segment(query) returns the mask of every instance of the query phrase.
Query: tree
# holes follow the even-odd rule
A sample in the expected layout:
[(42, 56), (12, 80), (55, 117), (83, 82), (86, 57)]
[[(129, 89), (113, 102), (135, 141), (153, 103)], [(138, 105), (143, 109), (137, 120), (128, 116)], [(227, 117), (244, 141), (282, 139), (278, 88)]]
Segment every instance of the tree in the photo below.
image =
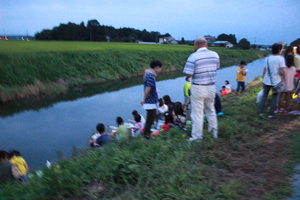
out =
[(294, 46), (300, 45), (300, 38), (297, 39), (290, 43), (292, 44), (289, 45)]
[(245, 38), (244, 38), (240, 40), (238, 44), (239, 47), (243, 49), (250, 49), (250, 42)]
[(185, 40), (183, 36), (181, 39), (181, 44), (185, 44)]
[(236, 45), (237, 44), (235, 35), (234, 34), (230, 34), (228, 35), (224, 33), (220, 34), (217, 38), (217, 41), (227, 41), (233, 44), (234, 45)]
[(86, 27), (85, 26), (84, 22), (82, 22), (78, 25), (70, 22), (67, 24), (61, 24), (57, 27), (55, 27), (51, 30), (43, 30), (39, 33), (36, 33), (35, 36), (36, 40), (60, 40), (83, 41), (105, 41), (126, 42), (135, 42), (138, 40), (149, 42), (158, 42), (158, 38), (162, 36), (166, 37), (171, 35), (167, 33), (163, 35), (156, 31), (148, 32), (145, 28), (143, 31), (137, 30), (133, 28), (125, 28), (115, 29), (114, 27), (101, 25), (96, 19), (92, 20), (89, 20)]
[(250, 47), (253, 49), (257, 49), (259, 47), (255, 44), (252, 44)]
[(90, 34), (90, 41), (99, 41), (100, 25), (100, 24), (97, 20), (93, 19), (95, 20), (89, 20), (87, 24), (87, 29), (89, 30)]
[(236, 38), (234, 34), (229, 34), (229, 36), (228, 41), (234, 45), (238, 44), (237, 43), (237, 42)]

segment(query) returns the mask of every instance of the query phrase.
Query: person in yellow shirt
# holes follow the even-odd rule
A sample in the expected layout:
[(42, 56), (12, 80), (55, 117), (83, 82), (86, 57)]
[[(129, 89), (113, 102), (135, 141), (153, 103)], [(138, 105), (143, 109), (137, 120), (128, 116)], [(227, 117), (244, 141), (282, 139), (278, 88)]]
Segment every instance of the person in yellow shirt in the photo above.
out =
[(184, 85), (184, 103), (183, 108), (186, 108), (186, 110), (189, 110), (190, 100), (190, 90), (191, 84), (190, 80), (191, 78), (189, 77), (187, 77), (185, 78), (186, 82)]
[(248, 70), (246, 68), (245, 70), (246, 63), (243, 59), (240, 63), (239, 67), (237, 68), (236, 75), (237, 87), (236, 91), (238, 95), (239, 94), (243, 92), (244, 92), (245, 88), (246, 75)]
[(27, 173), (28, 175), (29, 169), (29, 168), (25, 160), (21, 155), (19, 151), (13, 150), (10, 153), (10, 160), (9, 160), (19, 171), (20, 176), (20, 180), (23, 182), (27, 182), (28, 178)]

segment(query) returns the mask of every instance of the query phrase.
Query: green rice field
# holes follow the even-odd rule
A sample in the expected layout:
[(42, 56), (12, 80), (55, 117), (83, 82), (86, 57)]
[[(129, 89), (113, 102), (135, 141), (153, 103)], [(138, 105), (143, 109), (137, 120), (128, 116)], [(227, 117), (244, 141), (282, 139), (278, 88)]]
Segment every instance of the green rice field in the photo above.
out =
[(127, 43), (120, 43), (110, 42), (112, 43), (104, 42), (91, 42), (57, 41), (0, 41), (0, 52), (5, 52), (9, 53), (10, 52), (14, 53), (21, 52), (59, 52), (82, 51), (90, 51), (113, 50), (128, 50), (151, 51), (189, 51), (193, 49), (193, 46), (183, 45), (175, 45), (153, 44), (149, 44)]
[[(84, 42), (68, 41), (0, 41), (0, 102), (4, 102), (19, 99), (35, 97), (41, 94), (51, 94), (64, 92), (69, 87), (117, 80), (140, 75), (149, 67), (150, 60), (157, 59), (163, 63), (163, 71), (166, 72), (177, 70), (182, 70), (187, 58), (194, 50), (194, 46), (184, 45), (145, 44), (131, 43)], [(250, 50), (228, 49), (221, 47), (208, 48), (216, 52), (220, 55), (221, 68), (237, 64), (241, 60), (246, 60), (246, 62), (250, 62), (261, 57), (265, 53), (258, 50)], [(58, 82), (63, 84), (57, 84)]]

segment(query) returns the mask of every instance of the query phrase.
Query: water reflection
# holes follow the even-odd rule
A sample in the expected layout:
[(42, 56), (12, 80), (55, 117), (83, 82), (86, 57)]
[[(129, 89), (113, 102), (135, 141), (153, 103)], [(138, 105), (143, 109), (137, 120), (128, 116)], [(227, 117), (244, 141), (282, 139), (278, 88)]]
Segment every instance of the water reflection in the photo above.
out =
[[(115, 118), (120, 115), (126, 122), (131, 116), (131, 111), (136, 110), (142, 114), (146, 114), (139, 104), (143, 94), (142, 76), (130, 79), (110, 83), (77, 88), (67, 94), (61, 95), (53, 99), (44, 100), (41, 102), (30, 102), (28, 101), (1, 108), (0, 129), (1, 140), (0, 141), (0, 149), (9, 150), (13, 148), (19, 150), (27, 161), (31, 168), (36, 169), (44, 165), (46, 160), (55, 161), (57, 158), (56, 151), (62, 151), (68, 156), (71, 154), (72, 146), (86, 147), (88, 139), (94, 130), (97, 123), (101, 122), (108, 126), (111, 125), (116, 125)], [(157, 86), (160, 97), (166, 94), (170, 95), (173, 101), (183, 101), (183, 85), (185, 82), (184, 74), (180, 71), (175, 73), (159, 74)], [(216, 87), (219, 91), (225, 80), (229, 80), (234, 89), (236, 86), (235, 75), (237, 66), (234, 66), (218, 70)], [(248, 64), (246, 68), (250, 70), (247, 75), (247, 81), (251, 81), (256, 77), (261, 75), (263, 63), (263, 58)]]
[[(8, 103), (4, 105), (0, 103), (0, 117), (4, 117), (16, 114), (22, 112), (26, 110), (33, 110), (39, 112), (40, 109), (45, 108), (51, 107), (55, 104), (59, 102), (66, 101), (72, 101), (81, 98), (88, 97), (92, 96), (96, 94), (100, 94), (108, 92), (114, 92), (120, 90), (124, 88), (128, 88), (133, 86), (143, 84), (143, 78), (141, 75), (140, 77), (136, 77), (128, 79), (120, 80), (116, 81), (112, 81), (105, 83), (90, 85), (83, 86), (70, 89), (67, 94), (61, 94), (57, 96), (45, 98), (41, 101), (37, 100), (23, 100), (21, 101)], [(157, 77), (157, 81), (164, 80), (173, 79), (182, 76), (182, 70), (169, 73), (165, 73), (161, 74)]]

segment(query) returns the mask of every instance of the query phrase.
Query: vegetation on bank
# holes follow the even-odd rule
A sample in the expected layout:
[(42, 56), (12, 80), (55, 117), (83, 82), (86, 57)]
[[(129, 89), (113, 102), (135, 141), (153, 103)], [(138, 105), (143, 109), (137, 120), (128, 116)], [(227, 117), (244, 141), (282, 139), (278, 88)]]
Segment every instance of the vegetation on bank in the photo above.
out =
[(28, 184), (15, 183), (1, 186), (0, 196), (5, 199), (152, 199), (261, 199), (269, 200), (274, 199), (284, 199), (291, 194), (292, 188), (289, 181), (292, 174), (292, 168), (299, 159), (300, 136), (299, 131), (299, 116), (282, 115), (275, 119), (270, 120), (266, 116), (262, 117), (257, 114), (256, 94), (261, 88), (261, 79), (250, 84), (245, 93), (239, 96), (232, 95), (222, 98), (224, 116), (219, 117), (219, 138), (215, 139), (206, 131), (207, 127), (206, 122), (203, 142), (190, 142), (187, 139), (191, 129), (184, 133), (172, 128), (169, 133), (147, 141), (141, 137), (135, 138), (119, 143), (115, 141), (106, 145), (103, 149), (87, 150), (74, 148), (74, 158), (54, 163), (50, 169), (44, 167), (42, 176), (34, 175)]
[[(71, 87), (86, 84), (105, 82), (120, 79), (124, 79), (138, 75), (143, 74), (144, 69), (149, 68), (149, 62), (154, 59), (160, 59), (164, 65), (162, 71), (180, 70), (182, 69), (188, 56), (193, 52), (193, 47), (185, 45), (151, 45), (128, 43), (61, 42), (46, 42), (32, 41), (28, 42), (20, 41), (1, 41), (0, 50), (0, 102), (6, 102), (19, 99), (38, 97), (42, 95), (53, 95), (65, 92)], [(252, 61), (261, 57), (266, 53), (258, 50), (241, 50), (221, 48), (210, 48), (220, 54), (221, 66), (225, 67), (238, 64), (240, 60)]]

